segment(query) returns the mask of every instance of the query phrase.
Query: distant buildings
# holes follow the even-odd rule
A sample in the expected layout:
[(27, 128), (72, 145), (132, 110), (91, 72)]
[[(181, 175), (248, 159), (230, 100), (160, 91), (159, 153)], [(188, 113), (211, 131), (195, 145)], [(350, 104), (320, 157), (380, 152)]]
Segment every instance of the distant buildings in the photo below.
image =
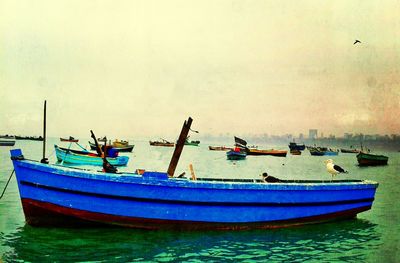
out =
[(317, 139), (318, 134), (318, 130), (316, 129), (309, 129), (309, 137), (307, 137), (311, 140), (313, 140)]
[[(287, 147), (288, 143), (292, 141), (303, 143), (307, 145), (313, 145), (339, 147), (347, 148), (351, 146), (356, 147), (354, 148), (367, 147), (373, 149), (391, 149), (397, 152), (400, 151), (400, 134), (366, 134), (359, 132), (347, 132), (340, 136), (325, 131), (326, 136), (322, 136), (322, 132), (318, 133), (318, 129), (309, 129), (308, 135), (300, 133), (298, 136), (290, 133), (286, 133), (278, 135), (264, 133), (258, 134), (238, 134), (240, 138), (245, 139), (249, 145), (258, 145), (261, 147)], [(234, 142), (232, 133), (222, 133), (218, 135), (206, 134), (201, 134), (200, 140), (209, 142), (210, 144), (233, 145)]]

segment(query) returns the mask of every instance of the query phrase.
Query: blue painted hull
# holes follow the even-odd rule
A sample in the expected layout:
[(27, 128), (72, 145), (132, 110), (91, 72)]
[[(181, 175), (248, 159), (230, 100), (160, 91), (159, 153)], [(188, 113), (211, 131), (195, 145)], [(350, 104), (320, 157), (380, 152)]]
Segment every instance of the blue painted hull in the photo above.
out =
[(195, 181), (184, 179), (170, 178), (164, 173), (147, 172), (143, 175), (133, 174), (109, 174), (40, 163), (26, 160), (15, 159), (22, 152), (13, 150), (12, 157), (22, 203), (27, 222), (34, 225), (53, 221), (61, 217), (92, 223), (112, 224), (121, 226), (156, 229), (161, 228), (186, 229), (232, 229), (271, 228), (321, 222), (347, 217), (354, 217), (358, 213), (371, 208), (378, 183), (370, 181), (305, 181), (301, 182), (289, 181), (270, 183)]
[(334, 156), (338, 155), (339, 152), (335, 151), (328, 151), (324, 152), (324, 155), (327, 156)]
[(248, 153), (242, 152), (236, 152), (232, 150), (231, 150), (226, 153), (228, 161), (229, 160), (242, 160), (246, 158), (247, 154)]
[[(101, 157), (82, 154), (78, 154), (70, 151), (67, 152), (66, 150), (62, 149), (55, 145), (56, 156), (58, 161), (68, 164), (85, 165), (90, 165), (101, 166), (103, 165), (103, 161)], [(119, 156), (115, 158), (106, 157), (109, 163), (115, 166), (123, 166), (128, 164), (129, 158), (128, 156)]]

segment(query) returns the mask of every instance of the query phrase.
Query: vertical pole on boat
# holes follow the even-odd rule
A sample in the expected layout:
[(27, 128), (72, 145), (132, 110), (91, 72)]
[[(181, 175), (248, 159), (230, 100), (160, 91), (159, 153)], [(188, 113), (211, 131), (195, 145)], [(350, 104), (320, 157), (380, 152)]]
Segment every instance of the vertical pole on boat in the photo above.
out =
[(189, 164), (189, 168), (191, 173), (191, 180), (196, 180), (196, 177), (194, 172), (193, 165), (191, 164)]
[(43, 155), (41, 161), (41, 163), (46, 163), (46, 164), (48, 163), (48, 159), (45, 157), (46, 143), (46, 99), (44, 102), (44, 111), (43, 128)]
[(95, 135), (94, 134), (92, 130), (90, 130), (91, 134), (91, 136), (93, 139), (95, 143), (96, 147), (96, 152), (97, 152), (99, 157), (103, 157), (103, 153), (101, 149), (100, 145), (99, 145)]
[(185, 141), (187, 137), (192, 121), (193, 121), (191, 117), (189, 117), (187, 121), (184, 122), (180, 135), (176, 144), (176, 146), (170, 162), (169, 167), (167, 173), (169, 177), (173, 177), (176, 168), (181, 154), (184, 146)]

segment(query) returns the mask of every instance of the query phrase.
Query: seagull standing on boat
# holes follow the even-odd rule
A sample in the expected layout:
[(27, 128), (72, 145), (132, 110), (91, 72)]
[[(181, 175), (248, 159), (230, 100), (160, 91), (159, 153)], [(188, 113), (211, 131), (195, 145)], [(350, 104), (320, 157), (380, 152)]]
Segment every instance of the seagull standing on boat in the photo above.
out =
[(339, 173), (349, 173), (343, 169), (343, 168), (339, 166), (334, 164), (332, 159), (328, 159), (323, 162), (326, 164), (326, 168), (328, 172), (332, 175), (332, 180), (334, 176), (335, 176)]

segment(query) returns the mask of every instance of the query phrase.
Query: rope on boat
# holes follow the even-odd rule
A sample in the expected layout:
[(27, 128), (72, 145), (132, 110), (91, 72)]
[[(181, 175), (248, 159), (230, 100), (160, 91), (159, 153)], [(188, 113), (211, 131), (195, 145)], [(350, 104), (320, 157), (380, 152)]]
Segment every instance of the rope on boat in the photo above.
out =
[(52, 151), (52, 152), (48, 157), (49, 160), (51, 156), (52, 157), (55, 153), (55, 150)]
[(78, 146), (84, 151), (88, 152), (88, 150), (82, 146), (77, 142), (76, 143), (77, 147)]
[(14, 168), (4, 188), (0, 197), (0, 200), (2, 198), (4, 194), (11, 179), (13, 174), (14, 174), (15, 170)]

